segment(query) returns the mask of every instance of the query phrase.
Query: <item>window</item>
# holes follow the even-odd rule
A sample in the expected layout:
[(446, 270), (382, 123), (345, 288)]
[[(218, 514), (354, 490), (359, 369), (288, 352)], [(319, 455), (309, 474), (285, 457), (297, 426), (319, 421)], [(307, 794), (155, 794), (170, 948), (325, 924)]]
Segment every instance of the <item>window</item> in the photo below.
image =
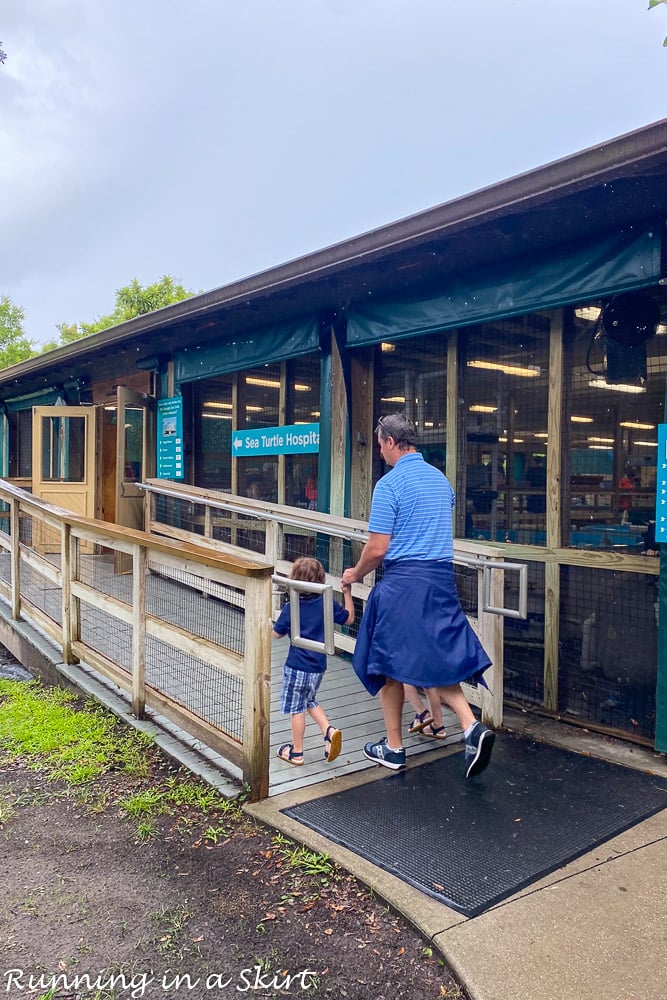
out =
[[(667, 326), (658, 326), (658, 333), (641, 346), (640, 368), (645, 362), (646, 382), (637, 377), (637, 352), (617, 350), (600, 327), (600, 302), (574, 309), (570, 348), (566, 353), (565, 374), (567, 389), (564, 437), (565, 474), (563, 478), (565, 521), (570, 533), (563, 541), (573, 547), (591, 549), (603, 548), (632, 554), (655, 548), (651, 541), (655, 519), (657, 448), (657, 427), (664, 419), (665, 376), (667, 371)], [(614, 379), (606, 382), (612, 365)], [(628, 378), (621, 382), (625, 370)]]
[[(412, 338), (392, 343), (382, 343), (376, 347), (375, 371), (374, 427), (380, 416), (395, 412), (402, 412), (415, 423), (418, 433), (418, 448), (426, 460), (445, 472), (447, 438), (446, 430), (447, 368), (447, 334), (434, 334), (426, 337)], [(373, 450), (373, 483), (377, 482), (385, 470), (378, 449)]]
[(507, 319), (469, 328), (463, 332), (461, 358), (463, 389), (463, 405), (459, 411), (464, 442), (464, 457), (458, 485), (463, 495), (459, 504), (459, 519), (464, 516), (463, 533), (468, 538), (542, 545), (546, 543), (546, 460), (548, 444), (547, 425), (549, 373), (548, 369), (550, 320), (547, 314), (534, 314)]

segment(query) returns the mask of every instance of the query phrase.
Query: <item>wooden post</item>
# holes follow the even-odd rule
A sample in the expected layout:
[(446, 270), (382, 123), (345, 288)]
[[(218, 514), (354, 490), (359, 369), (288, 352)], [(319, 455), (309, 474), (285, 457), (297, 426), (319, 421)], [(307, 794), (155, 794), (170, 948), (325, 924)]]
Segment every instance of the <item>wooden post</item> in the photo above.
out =
[[(448, 338), (447, 355), (446, 396), (446, 447), (445, 472), (448, 479), (459, 498), (455, 510), (454, 534), (458, 537), (465, 537), (465, 519), (466, 509), (465, 490), (466, 448), (464, 421), (459, 419), (459, 399), (463, 398), (462, 371), (459, 365), (459, 338), (456, 330)], [(459, 464), (459, 454), (462, 458)]]
[[(563, 401), (563, 333), (564, 313), (562, 308), (552, 314), (550, 337), (548, 413), (547, 431), (548, 435), (547, 460), (546, 525), (546, 546), (555, 550), (561, 546), (561, 515), (560, 511), (561, 495)], [(560, 567), (557, 561), (546, 561), (545, 569), (544, 663), (543, 667), (544, 707), (552, 711), (558, 711), (559, 634), (560, 624)]]
[(344, 376), (340, 351), (335, 333), (331, 335), (331, 373), (332, 387), (331, 412), (330, 500), (329, 513), (344, 517), (345, 507), (345, 473), (348, 411), (348, 407)]
[[(503, 685), (504, 681), (503, 672), (504, 663), (503, 658), (504, 620), (500, 615), (483, 612), (482, 579), (482, 568), (479, 572), (480, 585), (478, 589), (479, 629), (479, 636), (483, 646), (492, 661), (492, 666), (485, 672), (485, 680), (490, 690), (481, 689), (481, 706), (482, 720), (494, 728), (502, 727), (504, 698)], [(488, 570), (491, 576), (489, 591), (489, 599), (492, 607), (504, 607), (504, 572), (499, 569)]]
[(145, 546), (135, 545), (133, 550), (132, 612), (133, 616), (132, 627), (132, 711), (134, 716), (140, 719), (144, 717), (145, 711), (146, 636), (146, 582), (147, 550)]
[(61, 611), (62, 647), (63, 663), (70, 664), (77, 661), (72, 653), (72, 599), (71, 584), (72, 580), (71, 569), (71, 527), (64, 522), (61, 526)]
[(12, 616), (13, 620), (19, 620), (21, 615), (20, 572), (20, 520), (19, 501), (15, 499), (10, 499), (10, 527), (11, 549), (11, 592)]
[(243, 779), (250, 789), (251, 801), (258, 801), (268, 796), (269, 780), (271, 673), (271, 580), (270, 569), (265, 575), (247, 579), (245, 597), (245, 673), (243, 699)]

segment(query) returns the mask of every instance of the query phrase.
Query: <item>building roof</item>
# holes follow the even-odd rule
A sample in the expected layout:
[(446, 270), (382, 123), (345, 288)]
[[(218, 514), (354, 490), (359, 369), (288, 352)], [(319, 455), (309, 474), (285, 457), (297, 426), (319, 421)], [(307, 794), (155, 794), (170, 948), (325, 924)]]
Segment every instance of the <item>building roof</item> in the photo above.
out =
[(0, 372), (0, 399), (8, 399), (86, 375), (94, 379), (105, 365), (112, 371), (134, 370), (136, 363), (154, 355), (169, 355), (174, 349), (228, 337), (290, 319), (318, 314), (332, 317), (343, 312), (351, 303), (446, 281), (448, 275), (601, 234), (618, 232), (653, 218), (662, 225), (667, 217), (667, 118), (546, 165), (261, 272), (118, 325), (67, 346), (17, 364)]

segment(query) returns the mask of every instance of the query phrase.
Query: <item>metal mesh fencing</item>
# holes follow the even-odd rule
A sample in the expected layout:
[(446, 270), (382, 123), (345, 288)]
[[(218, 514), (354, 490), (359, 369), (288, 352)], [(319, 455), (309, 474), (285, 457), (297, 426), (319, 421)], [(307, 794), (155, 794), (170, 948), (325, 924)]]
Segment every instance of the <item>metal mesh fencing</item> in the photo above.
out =
[(199, 717), (239, 740), (243, 739), (243, 682), (240, 678), (149, 635), (146, 640), (146, 681), (149, 686), (166, 695)]
[[(544, 705), (544, 564), (528, 562), (528, 614), (526, 619), (504, 618), (504, 694), (506, 699), (526, 705)], [(512, 573), (505, 576), (505, 604), (509, 607), (516, 607), (515, 589), (517, 581)]]
[(559, 669), (559, 707), (561, 712), (574, 718), (649, 739), (654, 735), (656, 705), (658, 576), (580, 567), (564, 566), (561, 572), (561, 651)]

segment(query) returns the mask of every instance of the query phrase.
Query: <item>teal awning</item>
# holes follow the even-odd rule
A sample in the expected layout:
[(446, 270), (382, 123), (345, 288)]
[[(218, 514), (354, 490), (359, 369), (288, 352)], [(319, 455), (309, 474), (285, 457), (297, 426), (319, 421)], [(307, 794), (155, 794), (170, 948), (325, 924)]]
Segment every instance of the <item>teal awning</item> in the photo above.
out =
[(34, 406), (44, 406), (55, 405), (59, 399), (63, 399), (63, 391), (51, 387), (40, 392), (4, 400), (4, 405), (7, 412), (15, 412), (32, 408)]
[(442, 286), (431, 294), (354, 304), (347, 311), (347, 344), (353, 346), (394, 340), (519, 314), (579, 303), (656, 283), (660, 276), (661, 240), (661, 224), (641, 232), (625, 232), (595, 243), (556, 248), (548, 252), (505, 261), (468, 273), (443, 279)]
[(226, 339), (222, 339), (199, 346), (186, 348), (175, 353), (175, 379), (177, 384), (241, 370), (296, 357), (319, 350), (319, 337), (320, 321), (318, 317), (280, 324)]

